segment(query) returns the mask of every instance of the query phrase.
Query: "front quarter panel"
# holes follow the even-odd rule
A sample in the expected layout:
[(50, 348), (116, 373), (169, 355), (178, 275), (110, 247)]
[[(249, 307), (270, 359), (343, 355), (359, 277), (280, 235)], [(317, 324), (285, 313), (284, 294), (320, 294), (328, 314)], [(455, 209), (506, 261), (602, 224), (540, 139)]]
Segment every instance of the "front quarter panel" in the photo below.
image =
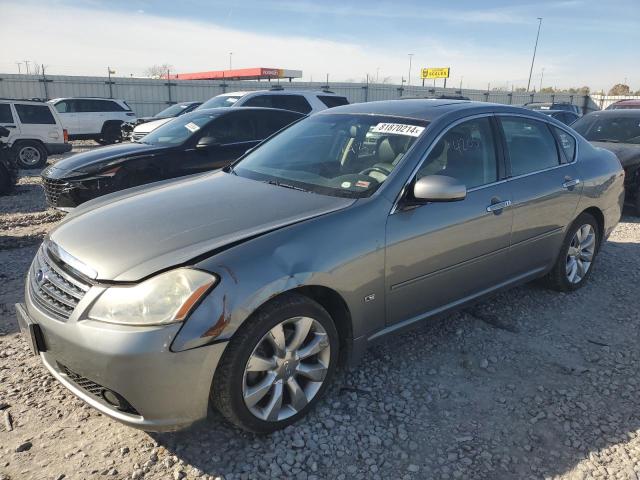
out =
[[(229, 339), (260, 306), (282, 293), (304, 286), (322, 286), (337, 292), (343, 299), (350, 313), (354, 338), (384, 327), (384, 228), (387, 214), (392, 205), (383, 197), (357, 201), (352, 207), (284, 228), (245, 242), (199, 262), (195, 267), (217, 274), (219, 282), (186, 322), (172, 345), (174, 351), (192, 348), (209, 343)], [(376, 299), (365, 302), (365, 297), (374, 295)]]

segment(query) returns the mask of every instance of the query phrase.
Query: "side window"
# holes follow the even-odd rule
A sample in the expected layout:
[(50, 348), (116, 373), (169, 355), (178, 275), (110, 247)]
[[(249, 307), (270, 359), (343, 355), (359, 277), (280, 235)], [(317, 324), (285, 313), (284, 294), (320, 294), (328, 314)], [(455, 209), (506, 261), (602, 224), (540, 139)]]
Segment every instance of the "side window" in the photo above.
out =
[(0, 104), (0, 124), (11, 124), (14, 122), (10, 106), (9, 104)]
[(565, 158), (568, 163), (570, 163), (574, 160), (576, 147), (576, 142), (574, 138), (569, 134), (563, 130), (556, 127), (553, 127), (561, 148), (564, 153)]
[(113, 101), (109, 100), (97, 100), (94, 102), (98, 103), (98, 108), (100, 108), (99, 112), (100, 111), (105, 112), (115, 112), (124, 111), (124, 109), (117, 103)]
[(559, 165), (558, 149), (554, 138), (546, 124), (539, 121), (517, 117), (502, 117), (500, 120), (506, 139), (508, 156), (511, 164), (511, 175), (516, 176), (531, 173)]
[(76, 113), (82, 111), (80, 110), (81, 104), (80, 106), (81, 100), (66, 100), (65, 102), (67, 105), (67, 113)]
[(273, 95), (258, 95), (249, 99), (241, 105), (247, 107), (256, 107), (269, 108), (273, 107), (272, 101)]
[(55, 106), (56, 110), (60, 113), (68, 113), (70, 112), (69, 103), (68, 101), (61, 101), (55, 104)]
[(55, 124), (56, 122), (50, 110), (48, 105), (39, 105), (15, 104), (15, 107), (21, 122), (24, 124)]
[(339, 96), (319, 95), (317, 97), (327, 108), (331, 108), (343, 105), (349, 104), (348, 100), (344, 97)]
[(255, 120), (251, 112), (235, 112), (216, 119), (210, 124), (202, 136), (215, 137), (220, 144), (227, 144), (251, 141), (258, 139), (255, 124)]
[(262, 140), (268, 137), (288, 125), (301, 118), (301, 116), (292, 112), (278, 112), (271, 111), (267, 112), (255, 112), (255, 117), (258, 123), (258, 138)]
[(440, 139), (422, 165), (417, 175), (418, 179), (427, 175), (446, 175), (458, 179), (469, 189), (498, 181), (498, 165), (494, 138), (489, 118), (479, 118), (462, 123), (452, 128)]
[(275, 107), (284, 109), (294, 111), (305, 114), (309, 113), (313, 109), (309, 103), (304, 96), (300, 95), (280, 95), (278, 96), (274, 96), (273, 102)]

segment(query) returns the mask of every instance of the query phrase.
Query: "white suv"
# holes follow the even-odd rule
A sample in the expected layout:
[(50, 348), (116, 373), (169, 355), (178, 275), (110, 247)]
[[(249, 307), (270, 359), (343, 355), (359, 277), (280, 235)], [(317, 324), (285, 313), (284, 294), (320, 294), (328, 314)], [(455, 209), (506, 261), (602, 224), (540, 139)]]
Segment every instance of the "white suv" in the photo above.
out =
[(275, 87), (269, 90), (244, 91), (221, 94), (203, 103), (198, 109), (221, 107), (257, 107), (274, 108), (294, 111), (305, 114), (311, 114), (325, 109), (348, 104), (348, 99), (327, 90), (320, 91), (302, 90), (286, 90), (281, 87)]
[(72, 145), (68, 143), (67, 133), (64, 129), (55, 109), (49, 104), (35, 101), (21, 100), (0, 99), (0, 126), (5, 127), (9, 130), (10, 134), (4, 141), (12, 148), (20, 168), (38, 168), (45, 165), (48, 155), (65, 153), (71, 150)]
[(91, 139), (101, 144), (109, 144), (118, 142), (122, 140), (121, 131), (121, 125), (125, 122), (132, 122), (136, 121), (136, 116), (126, 102), (122, 100), (103, 98), (76, 97), (72, 98), (58, 98), (49, 101), (55, 108), (60, 116), (64, 127), (68, 131), (70, 140)]

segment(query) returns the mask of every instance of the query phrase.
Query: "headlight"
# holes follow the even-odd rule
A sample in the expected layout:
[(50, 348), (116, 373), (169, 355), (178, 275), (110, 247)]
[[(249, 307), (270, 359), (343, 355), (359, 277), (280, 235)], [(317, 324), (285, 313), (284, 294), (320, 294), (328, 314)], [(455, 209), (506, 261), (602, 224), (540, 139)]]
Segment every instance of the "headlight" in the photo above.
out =
[(134, 286), (116, 286), (107, 288), (99, 297), (90, 310), (88, 317), (92, 319), (105, 322), (130, 325), (159, 325), (183, 321), (200, 298), (206, 293), (216, 280), (214, 275), (197, 270), (185, 268), (180, 268), (156, 276)]

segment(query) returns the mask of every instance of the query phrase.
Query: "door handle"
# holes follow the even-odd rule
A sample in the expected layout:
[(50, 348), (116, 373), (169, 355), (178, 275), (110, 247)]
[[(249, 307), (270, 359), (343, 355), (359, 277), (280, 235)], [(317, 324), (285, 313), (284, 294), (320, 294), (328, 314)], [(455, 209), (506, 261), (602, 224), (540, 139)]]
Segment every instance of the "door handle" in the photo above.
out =
[(486, 208), (487, 213), (488, 212), (493, 212), (495, 213), (500, 211), (510, 206), (512, 202), (509, 200), (505, 200), (507, 201), (496, 202), (498, 203), (493, 203)]
[(562, 184), (563, 188), (568, 189), (569, 189), (578, 185), (579, 183), (580, 185), (580, 180), (578, 179), (573, 179), (565, 178), (565, 182)]

